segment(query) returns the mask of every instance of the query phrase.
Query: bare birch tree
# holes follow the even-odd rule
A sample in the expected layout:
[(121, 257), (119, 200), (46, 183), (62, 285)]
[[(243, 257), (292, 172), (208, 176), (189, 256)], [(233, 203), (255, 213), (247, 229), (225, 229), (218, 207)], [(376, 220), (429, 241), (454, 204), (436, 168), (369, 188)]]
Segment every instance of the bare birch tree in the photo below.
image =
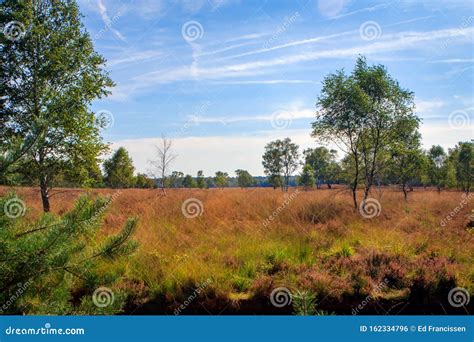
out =
[(156, 155), (156, 159), (148, 161), (152, 168), (151, 173), (154, 177), (160, 178), (160, 186), (164, 195), (166, 193), (165, 189), (166, 185), (166, 178), (170, 170), (172, 163), (178, 155), (172, 154), (172, 140), (168, 139), (163, 135), (162, 136), (160, 145), (155, 145)]

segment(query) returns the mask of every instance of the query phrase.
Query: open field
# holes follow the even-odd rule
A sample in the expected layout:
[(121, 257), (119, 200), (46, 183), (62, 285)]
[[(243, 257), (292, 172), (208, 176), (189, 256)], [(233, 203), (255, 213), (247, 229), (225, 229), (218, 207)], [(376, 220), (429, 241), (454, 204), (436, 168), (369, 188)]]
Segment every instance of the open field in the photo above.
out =
[[(316, 295), (318, 310), (338, 314), (367, 314), (460, 313), (473, 312), (472, 303), (467, 307), (453, 308), (448, 302), (448, 292), (459, 285), (474, 294), (474, 230), (468, 227), (474, 204), (474, 199), (455, 191), (438, 193), (432, 190), (414, 189), (406, 203), (399, 191), (387, 188), (371, 193), (381, 204), (380, 215), (365, 219), (352, 206), (350, 193), (341, 188), (306, 191), (291, 189), (287, 195), (278, 190), (264, 188), (246, 189), (212, 189), (206, 190), (182, 189), (168, 190), (165, 198), (159, 190), (124, 189), (91, 190), (92, 195), (114, 195), (106, 216), (103, 234), (117, 232), (128, 217), (139, 216), (139, 227), (133, 238), (141, 243), (136, 253), (124, 261), (125, 279), (117, 286), (129, 294), (129, 302), (125, 312), (131, 314), (211, 313), (216, 314), (269, 314), (292, 313), (292, 306), (275, 307), (269, 300), (272, 289), (285, 287), (294, 294), (298, 291), (308, 291)], [(27, 203), (26, 219), (39, 217), (41, 210), (37, 188), (15, 188), (16, 193)], [(53, 213), (59, 216), (72, 207), (74, 200), (85, 190), (68, 190), (52, 197)], [(183, 215), (182, 205), (189, 198), (197, 199), (202, 203), (188, 209)], [(182, 310), (176, 311), (190, 296), (194, 297)], [(446, 224), (440, 223), (452, 212), (456, 212)], [(0, 193), (4, 194), (11, 189), (2, 187)], [(197, 208), (196, 217), (185, 217), (194, 214)], [(114, 264), (103, 267), (118, 267)], [(354, 311), (363, 302), (362, 308)]]

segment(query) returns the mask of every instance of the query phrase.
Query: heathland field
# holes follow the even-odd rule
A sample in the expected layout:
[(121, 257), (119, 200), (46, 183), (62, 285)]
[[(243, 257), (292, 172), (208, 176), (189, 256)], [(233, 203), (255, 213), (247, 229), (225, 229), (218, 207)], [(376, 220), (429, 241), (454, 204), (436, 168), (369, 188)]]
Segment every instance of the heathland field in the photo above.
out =
[[(459, 191), (440, 192), (416, 188), (406, 203), (398, 190), (389, 188), (375, 189), (371, 195), (374, 200), (364, 215), (353, 208), (351, 193), (343, 187), (331, 189), (305, 191), (293, 188), (287, 193), (266, 188), (242, 189), (171, 189), (165, 197), (158, 189), (91, 190), (91, 195), (112, 196), (100, 234), (104, 237), (119, 230), (129, 217), (139, 217), (139, 223), (133, 239), (139, 242), (139, 247), (130, 257), (109, 263), (104, 263), (103, 268), (122, 268), (125, 274), (113, 290), (125, 293), (128, 299), (124, 312), (131, 314), (171, 314), (175, 313), (226, 314), (269, 314), (290, 313), (294, 311), (295, 296), (314, 296), (318, 314), (356, 314), (472, 313), (472, 303), (458, 308), (450, 304), (449, 292), (458, 286), (474, 293), (474, 232), (472, 228), (474, 195), (466, 195)], [(33, 188), (15, 188), (16, 193), (27, 204), (25, 219), (32, 222), (42, 214), (38, 190)], [(85, 190), (70, 189), (52, 196), (53, 214), (59, 216), (71, 209), (75, 201)], [(288, 293), (294, 296), (292, 304), (285, 297)], [(2, 187), (0, 193), (5, 194), (12, 189)], [(282, 291), (280, 298), (273, 291), (278, 288)]]

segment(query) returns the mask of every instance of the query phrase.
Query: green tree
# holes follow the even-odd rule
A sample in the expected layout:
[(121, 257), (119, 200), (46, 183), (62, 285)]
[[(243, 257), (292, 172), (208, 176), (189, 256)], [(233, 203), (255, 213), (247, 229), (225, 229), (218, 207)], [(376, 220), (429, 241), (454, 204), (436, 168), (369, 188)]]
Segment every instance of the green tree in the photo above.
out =
[[(119, 258), (130, 255), (137, 247), (136, 242), (130, 240), (137, 223), (134, 219), (128, 221), (120, 233), (102, 240), (98, 233), (101, 229), (104, 213), (113, 200), (115, 195), (108, 199), (99, 198), (92, 200), (84, 196), (78, 200), (73, 210), (59, 219), (47, 213), (35, 221), (23, 218), (22, 214), (27, 209), (22, 201), (14, 193), (0, 198), (0, 274), (0, 314), (91, 314), (118, 313), (123, 305), (125, 297), (119, 288), (112, 289), (115, 299), (105, 307), (96, 306), (93, 300), (94, 292), (106, 286), (114, 286), (123, 270), (112, 265)], [(34, 141), (35, 137), (29, 137), (12, 145), (10, 149), (2, 150), (1, 158), (0, 179), (11, 168), (15, 167), (16, 162), (33, 146), (30, 139)]]
[[(13, 219), (0, 210), (0, 303), (10, 302), (11, 298), (18, 298), (8, 306), (0, 308), (3, 314), (80, 314), (117, 313), (124, 304), (125, 295), (118, 290), (114, 291), (116, 300), (107, 307), (101, 309), (93, 304), (92, 295), (98, 287), (114, 285), (120, 275), (120, 270), (115, 267), (103, 266), (110, 265), (115, 259), (131, 254), (137, 247), (136, 242), (130, 242), (130, 238), (136, 226), (136, 220), (129, 220), (118, 235), (108, 237), (104, 242), (98, 239), (104, 213), (111, 200), (101, 199), (92, 200), (82, 196), (77, 202), (73, 210), (60, 219), (45, 215), (34, 224), (23, 218)], [(0, 205), (3, 209), (12, 200), (19, 201), (15, 194), (0, 199)], [(73, 290), (81, 289), (77, 296), (77, 302), (72, 300)], [(89, 241), (97, 241), (92, 246)]]
[(155, 188), (156, 186), (155, 180), (154, 180), (150, 178), (146, 175), (141, 173), (138, 173), (135, 179), (135, 181), (134, 183), (136, 188)]
[(134, 168), (132, 160), (129, 155), (126, 149), (121, 146), (112, 156), (112, 157), (104, 162), (105, 177), (105, 181), (108, 186), (114, 188), (129, 188), (134, 186)]
[(340, 168), (336, 161), (337, 151), (335, 150), (329, 150), (324, 147), (319, 147), (312, 149), (307, 149), (303, 152), (305, 159), (305, 164), (310, 164), (314, 172), (314, 176), (316, 180), (317, 188), (320, 188), (322, 183), (326, 183), (328, 186), (328, 188), (331, 188), (331, 183), (337, 179)]
[(205, 188), (206, 186), (206, 182), (204, 176), (204, 174), (202, 170), (200, 170), (197, 172), (196, 183), (197, 187), (201, 189)]
[[(392, 143), (390, 160), (388, 164), (388, 168), (393, 176), (394, 183), (401, 185), (400, 186), (404, 195), (404, 199), (407, 200), (408, 196), (408, 188), (410, 188), (410, 182), (415, 180), (417, 176), (420, 176), (423, 166), (423, 154), (420, 142), (421, 136), (416, 129), (417, 123), (409, 120), (407, 121), (401, 121), (398, 123), (401, 127), (397, 129), (400, 135), (400, 139), (398, 139)], [(416, 127), (410, 127), (410, 125), (415, 125)]]
[(166, 178), (165, 186), (176, 188), (182, 187), (183, 177), (184, 179), (184, 173), (179, 171), (172, 171), (171, 175), (170, 176)]
[(286, 138), (282, 140), (278, 140), (268, 143), (265, 147), (265, 151), (262, 162), (265, 173), (272, 181), (274, 185), (279, 178), (283, 177), (283, 181), (281, 185), (283, 191), (288, 191), (289, 185), (289, 178), (296, 170), (298, 166), (299, 155), (298, 150), (298, 145), (292, 143), (290, 138)]
[(455, 148), (453, 152), (453, 163), (455, 166), (456, 179), (462, 190), (468, 194), (472, 188), (474, 181), (474, 142), (459, 142)]
[(314, 170), (310, 164), (305, 164), (302, 172), (298, 179), (298, 183), (303, 186), (306, 190), (314, 187), (315, 183), (314, 172), (315, 174)]
[(386, 69), (382, 65), (368, 66), (364, 57), (358, 57), (353, 73), (346, 75), (343, 70), (337, 72), (326, 77), (323, 83), (323, 88), (317, 102), (319, 109), (316, 120), (312, 125), (313, 129), (312, 136), (323, 142), (333, 142), (343, 150), (351, 160), (350, 164), (353, 168), (351, 184), (354, 205), (357, 209), (357, 188), (362, 178), (364, 183), (364, 203), (368, 196), (375, 179), (379, 178), (387, 166), (391, 149), (394, 142), (401, 140), (399, 121), (406, 121), (413, 122), (412, 129), (417, 129), (419, 120), (414, 114), (414, 97), (413, 93), (400, 87), (397, 81), (391, 78)]
[(211, 188), (215, 186), (214, 179), (213, 177), (207, 177), (206, 180), (206, 188)]
[(108, 94), (108, 89), (113, 83), (103, 68), (105, 60), (95, 52), (90, 37), (81, 23), (79, 10), (75, 1), (24, 1), (6, 0), (1, 3), (0, 20), (3, 23), (18, 21), (26, 28), (25, 34), (16, 40), (8, 39), (3, 34), (1, 40), (1, 70), (2, 122), (8, 123), (2, 129), (9, 139), (23, 138), (28, 136), (40, 121), (44, 133), (35, 137), (34, 144), (22, 158), (23, 162), (39, 184), (41, 197), (44, 211), (50, 211), (50, 191), (56, 175), (62, 170), (75, 170), (79, 176), (88, 173), (76, 171), (94, 162), (100, 153), (107, 149), (99, 133), (100, 127), (106, 124), (103, 118), (97, 118), (89, 108), (92, 101)]
[(240, 188), (241, 187), (242, 188), (254, 186), (255, 184), (254, 178), (252, 176), (247, 170), (237, 169), (235, 172), (237, 176), (237, 182)]
[(218, 171), (215, 173), (214, 182), (215, 186), (218, 187), (222, 188), (228, 186), (228, 173), (220, 171)]
[(431, 184), (437, 188), (439, 193), (446, 182), (447, 172), (447, 156), (444, 150), (441, 146), (437, 145), (433, 145), (430, 149), (427, 154), (428, 160), (428, 170)]
[(188, 174), (188, 175), (185, 176), (183, 180), (183, 187), (188, 188), (193, 188), (197, 187), (197, 186), (196, 182), (192, 176)]

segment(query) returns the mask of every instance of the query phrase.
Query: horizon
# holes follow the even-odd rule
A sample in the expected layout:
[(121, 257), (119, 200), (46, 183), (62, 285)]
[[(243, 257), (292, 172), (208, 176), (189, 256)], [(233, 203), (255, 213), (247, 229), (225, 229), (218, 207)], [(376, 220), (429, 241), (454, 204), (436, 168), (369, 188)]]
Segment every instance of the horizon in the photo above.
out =
[(395, 4), (377, 1), (361, 4), (354, 1), (310, 1), (259, 3), (254, 4), (237, 1), (222, 1), (172, 2), (85, 0), (79, 2), (85, 25), (93, 40), (96, 50), (107, 59), (106, 68), (116, 84), (108, 98), (94, 101), (93, 110), (110, 117), (110, 126), (103, 132), (104, 140), (111, 143), (112, 151), (123, 145), (129, 152), (139, 173), (149, 173), (148, 160), (153, 158), (154, 146), (163, 134), (174, 141), (174, 151), (178, 156), (171, 168), (194, 176), (199, 169), (208, 177), (218, 170), (233, 174), (237, 168), (247, 169), (254, 176), (263, 176), (261, 161), (265, 143), (288, 136), (303, 149), (322, 145), (310, 137), (311, 124), (315, 119), (316, 109), (315, 105), (324, 76), (341, 69), (350, 72), (358, 55), (365, 55), (369, 64), (383, 64), (402, 87), (415, 93), (416, 113), (422, 120), (420, 126), (423, 148), (438, 144), (447, 149), (459, 142), (472, 139), (474, 130), (473, 72), (474, 52), (472, 48), (473, 27), (472, 4), (468, 1), (451, 1), (447, 3), (399, 1)]

